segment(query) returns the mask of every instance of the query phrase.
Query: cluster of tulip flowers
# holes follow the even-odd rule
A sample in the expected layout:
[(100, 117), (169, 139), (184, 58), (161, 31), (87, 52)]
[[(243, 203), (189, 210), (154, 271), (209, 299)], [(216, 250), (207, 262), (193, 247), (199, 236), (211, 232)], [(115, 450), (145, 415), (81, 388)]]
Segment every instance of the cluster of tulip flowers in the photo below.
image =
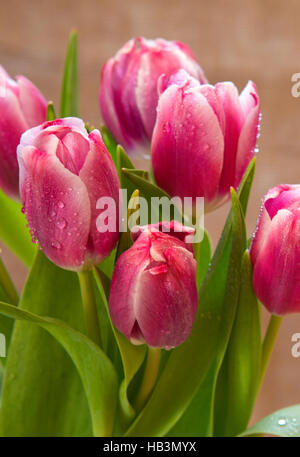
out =
[[(0, 66), (0, 238), (30, 269), (20, 298), (2, 262), (0, 266), (0, 333), (6, 336), (8, 358), (1, 358), (0, 436), (175, 436), (300, 435), (300, 405), (276, 412), (247, 430), (252, 410), (267, 367), (282, 317), (300, 311), (300, 184), (283, 184), (271, 189), (263, 199), (255, 233), (248, 240), (244, 221), (255, 165), (255, 155), (261, 114), (256, 84), (249, 82), (240, 94), (232, 82), (210, 85), (189, 47), (177, 41), (131, 39), (102, 67), (99, 98), (104, 126), (99, 130), (80, 119), (78, 112), (77, 35), (72, 31), (68, 47), (61, 95), (60, 118), (53, 106), (29, 80), (22, 76), (12, 79)], [(160, 211), (157, 222), (144, 225), (137, 223), (133, 230), (118, 230), (125, 213), (129, 216), (138, 210), (141, 196), (151, 203), (152, 198), (190, 197), (192, 205), (181, 220), (163, 220)], [(201, 241), (193, 243), (195, 204), (197, 197), (204, 198), (205, 212), (212, 211), (230, 199), (232, 205), (217, 247), (212, 256), (209, 236), (205, 231)], [(105, 220), (111, 216), (98, 200), (103, 198), (113, 200), (116, 214), (116, 230), (105, 230)], [(271, 312), (269, 327), (262, 342), (260, 319), (261, 303)], [(149, 170), (135, 169), (134, 162), (141, 158), (149, 163)], [(127, 189), (128, 199), (121, 199), (120, 189)]]

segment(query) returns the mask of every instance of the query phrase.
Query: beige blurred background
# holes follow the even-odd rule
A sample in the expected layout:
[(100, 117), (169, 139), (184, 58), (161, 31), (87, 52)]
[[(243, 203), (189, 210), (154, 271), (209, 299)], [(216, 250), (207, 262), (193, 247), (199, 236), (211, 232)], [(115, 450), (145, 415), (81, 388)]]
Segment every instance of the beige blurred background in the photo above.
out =
[[(233, 80), (241, 91), (249, 79), (256, 82), (261, 100), (263, 116), (256, 175), (248, 213), (248, 235), (253, 231), (260, 206), (260, 199), (269, 188), (280, 183), (299, 183), (300, 121), (300, 100), (291, 96), (291, 75), (300, 71), (300, 2), (296, 0), (162, 0), (90, 0), (83, 1), (77, 0), (0, 0), (0, 62), (11, 75), (24, 74), (34, 82), (48, 98), (58, 104), (63, 63), (69, 31), (72, 27), (78, 28), (79, 36), (81, 116), (95, 125), (100, 123), (98, 100), (99, 73), (101, 65), (131, 37), (143, 35), (149, 38), (161, 37), (183, 41), (192, 48), (211, 83), (226, 80)], [(300, 331), (300, 316), (290, 316), (284, 320), (268, 372), (253, 415), (252, 422), (279, 408), (300, 402), (300, 360), (291, 356), (291, 335)], [(25, 268), (3, 247), (3, 257), (19, 288), (21, 288), (26, 274)], [(220, 233), (228, 207), (219, 210), (206, 218), (206, 226), (211, 233), (214, 243)], [(264, 312), (264, 329), (267, 316)]]

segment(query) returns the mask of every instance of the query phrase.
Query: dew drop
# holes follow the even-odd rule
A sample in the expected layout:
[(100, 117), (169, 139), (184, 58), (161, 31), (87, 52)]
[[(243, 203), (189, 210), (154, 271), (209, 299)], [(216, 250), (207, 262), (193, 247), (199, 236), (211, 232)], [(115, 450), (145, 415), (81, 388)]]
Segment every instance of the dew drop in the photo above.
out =
[(56, 216), (56, 213), (53, 209), (50, 213), (50, 217), (52, 218)]
[(55, 249), (61, 249), (62, 247), (61, 243), (59, 241), (55, 240), (54, 239), (51, 243), (51, 246)]
[(285, 426), (287, 424), (287, 420), (284, 418), (280, 418), (278, 421), (278, 425), (281, 426)]
[(65, 219), (61, 219), (57, 221), (56, 224), (57, 227), (62, 230), (67, 226), (67, 221)]
[(61, 201), (59, 201), (58, 204), (57, 204), (60, 209), (64, 208), (65, 206), (65, 204)]

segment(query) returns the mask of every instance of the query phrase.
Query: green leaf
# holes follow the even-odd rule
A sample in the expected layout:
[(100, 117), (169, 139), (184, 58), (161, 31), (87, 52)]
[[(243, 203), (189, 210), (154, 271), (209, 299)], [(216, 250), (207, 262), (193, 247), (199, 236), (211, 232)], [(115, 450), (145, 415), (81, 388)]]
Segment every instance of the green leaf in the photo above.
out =
[(199, 290), (202, 283), (207, 273), (211, 259), (211, 245), (209, 237), (206, 231), (204, 231), (203, 239), (200, 243), (196, 243), (194, 247), (194, 255), (197, 262), (197, 270), (196, 274), (197, 290)]
[[(37, 324), (46, 330), (59, 342), (69, 355), (77, 368), (81, 378), (89, 404), (92, 417), (94, 436), (111, 436), (116, 402), (117, 381), (114, 369), (111, 363), (99, 347), (83, 334), (72, 328), (62, 321), (53, 318), (43, 317), (37, 315), (2, 302), (0, 302), (0, 312), (15, 319), (26, 321)], [(5, 429), (6, 416), (2, 416), (2, 427)], [(70, 419), (68, 414), (65, 419)]]
[(61, 117), (75, 116), (79, 116), (78, 87), (78, 75), (77, 52), (77, 32), (73, 30), (70, 35), (69, 40), (66, 57), (65, 63), (63, 80), (62, 87), (61, 98), (60, 113)]
[[(130, 169), (134, 170), (135, 168), (131, 161), (124, 150), (119, 144), (116, 151), (117, 155), (117, 165), (116, 165), (120, 181), (121, 189), (127, 189), (127, 199), (126, 206), (128, 206), (128, 204), (130, 197), (135, 190), (136, 190), (136, 186), (131, 181), (122, 170), (125, 169)], [(124, 207), (125, 205), (125, 200), (124, 202)]]
[[(3, 390), (0, 418), (2, 436), (90, 436), (92, 432), (91, 415), (94, 421), (94, 431), (105, 434), (106, 427), (110, 428), (114, 409), (116, 390), (116, 379), (114, 369), (104, 354), (94, 344), (78, 331), (83, 331), (84, 319), (78, 280), (76, 273), (69, 272), (56, 267), (39, 251), (26, 284), (19, 308), (4, 305), (0, 306), (1, 312), (16, 319), (26, 319), (28, 323), (16, 322), (6, 367)], [(30, 322), (38, 323), (55, 337), (57, 341), (40, 328)], [(77, 367), (78, 372), (62, 346), (66, 349)], [(50, 315), (50, 319), (39, 316)], [(87, 397), (90, 405), (90, 415)]]
[(247, 207), (252, 184), (254, 178), (256, 163), (256, 158), (254, 157), (249, 164), (245, 172), (240, 184), (239, 189), (241, 192), (238, 191), (238, 193), (241, 205), (244, 215), (246, 214)]
[(169, 216), (168, 214), (167, 217), (163, 217), (162, 210), (161, 202), (166, 198), (169, 202), (172, 200), (170, 196), (160, 188), (146, 179), (141, 174), (138, 170), (134, 170), (122, 168), (122, 173), (132, 184), (134, 190), (137, 189), (140, 191), (140, 196), (145, 198), (147, 200), (148, 208), (148, 219), (149, 223), (155, 223), (164, 219), (168, 219), (170, 220), (175, 219), (181, 223), (183, 218), (181, 212), (177, 207), (173, 205), (173, 215), (172, 213), (172, 208)]
[(101, 130), (102, 138), (106, 147), (108, 150), (116, 167), (116, 169), (118, 164), (117, 159), (117, 144), (109, 130), (103, 125), (100, 130)]
[(14, 201), (4, 194), (4, 193), (0, 188), (0, 202), (1, 214), (6, 216), (1, 218), (0, 229), (0, 238), (4, 243), (15, 255), (21, 259), (26, 266), (31, 266), (36, 250), (36, 246), (32, 242), (25, 217), (21, 211), (21, 205)]
[[(134, 345), (110, 323), (121, 355), (124, 373), (124, 379), (120, 387), (120, 392), (119, 394), (121, 410), (121, 414), (119, 429), (123, 429), (131, 422), (135, 415), (135, 411), (129, 401), (127, 395), (129, 386), (135, 375), (143, 363), (146, 353), (146, 346), (144, 345), (138, 346)], [(94, 270), (96, 281), (108, 314), (109, 315), (108, 299), (103, 284), (102, 275), (96, 267)]]
[(283, 437), (300, 437), (300, 404), (281, 409), (271, 414), (264, 418), (244, 432), (239, 436), (260, 435), (273, 435)]
[(249, 252), (246, 250), (243, 260), (239, 301), (235, 320), (227, 350), (218, 379), (215, 403), (215, 430), (214, 434), (217, 436), (234, 436), (242, 432), (246, 427), (251, 415), (258, 389), (260, 376), (261, 356), (260, 314), (258, 302), (252, 288), (252, 267)]
[(224, 355), (234, 319), (238, 296), (238, 288), (243, 248), (245, 237), (242, 215), (239, 200), (232, 189), (232, 202), (233, 208), (229, 230), (226, 229), (213, 259), (212, 267), (203, 283), (199, 295), (199, 310), (190, 336), (183, 344), (172, 351), (165, 368), (150, 399), (127, 433), (128, 436), (163, 436), (171, 429), (184, 413), (204, 380), (211, 366), (216, 363), (216, 372), (220, 365)]

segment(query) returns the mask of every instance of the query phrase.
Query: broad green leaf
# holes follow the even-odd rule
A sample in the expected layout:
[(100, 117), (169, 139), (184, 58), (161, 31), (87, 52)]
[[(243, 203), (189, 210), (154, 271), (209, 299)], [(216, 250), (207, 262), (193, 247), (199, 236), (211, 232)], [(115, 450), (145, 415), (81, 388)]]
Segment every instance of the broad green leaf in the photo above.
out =
[(219, 375), (216, 393), (215, 406), (215, 422), (214, 435), (219, 436), (235, 436), (245, 429), (249, 421), (257, 393), (259, 383), (261, 362), (261, 349), (260, 316), (259, 306), (252, 287), (252, 267), (249, 252), (246, 251), (243, 260), (239, 298), (236, 316), (226, 354)]
[[(76, 366), (81, 378), (89, 404), (92, 417), (94, 436), (110, 436), (112, 432), (115, 408), (116, 404), (116, 395), (117, 385), (115, 371), (110, 361), (100, 349), (100, 348), (84, 335), (71, 327), (64, 322), (57, 319), (46, 317), (42, 317), (27, 311), (12, 306), (0, 301), (0, 312), (12, 318), (30, 322), (38, 325), (49, 332), (62, 346), (70, 356)], [(1, 424), (2, 430), (6, 430), (6, 417), (3, 413), (4, 405), (2, 404)], [(65, 417), (65, 421), (73, 419), (69, 415), (69, 410)], [(5, 392), (4, 390), (3, 403), (5, 400)], [(41, 417), (43, 411), (40, 411), (39, 418)], [(49, 402), (54, 400), (48, 397)], [(35, 389), (39, 388), (36, 384)]]
[[(135, 411), (129, 401), (127, 394), (129, 385), (133, 379), (133, 378), (141, 366), (145, 357), (146, 351), (146, 346), (144, 345), (138, 346), (131, 344), (129, 340), (114, 327), (111, 322), (111, 326), (118, 346), (122, 360), (124, 373), (124, 381), (121, 383), (119, 396), (120, 399), (121, 413), (119, 428), (122, 429), (131, 422), (135, 415)], [(98, 269), (96, 267), (94, 270), (96, 281), (108, 314), (109, 316), (108, 300), (107, 291), (105, 292), (102, 276)]]
[[(213, 421), (214, 389), (222, 360), (226, 346), (226, 341), (223, 350), (218, 352), (218, 357), (215, 357), (206, 375), (197, 392), (193, 398), (187, 409), (170, 432), (170, 436), (197, 436), (210, 436), (213, 432)], [(231, 236), (232, 212), (228, 217), (220, 240), (211, 263), (210, 269), (206, 277), (203, 285), (200, 291), (199, 304), (201, 308), (205, 300), (205, 293), (211, 300), (215, 300), (216, 308), (221, 301), (225, 293), (225, 288), (229, 258), (229, 248)], [(238, 194), (241, 202), (244, 202), (243, 211), (245, 212), (251, 186), (254, 174), (254, 162), (252, 162), (246, 171), (239, 188)], [(240, 245), (243, 246), (245, 242), (245, 228), (241, 226), (240, 241)], [(208, 334), (207, 342), (211, 341), (212, 346), (219, 337)], [(201, 347), (198, 342), (197, 348), (202, 347), (206, 350), (207, 344), (204, 331)], [(206, 315), (212, 319), (223, 319), (216, 313), (215, 318), (211, 312)], [(208, 321), (208, 329), (215, 327)], [(231, 299), (229, 288), (228, 293), (229, 304)], [(233, 298), (236, 294), (238, 287), (234, 290)], [(225, 317), (227, 317), (225, 304), (224, 308)], [(235, 276), (238, 277), (238, 272), (235, 270)], [(230, 278), (231, 273), (229, 269), (228, 276)], [(196, 246), (196, 256), (198, 250)], [(232, 321), (234, 316), (233, 310)]]
[(78, 75), (77, 52), (77, 31), (72, 31), (70, 35), (69, 40), (66, 57), (64, 71), (61, 96), (60, 113), (61, 117), (75, 116), (79, 116), (78, 87)]
[[(19, 298), (11, 279), (0, 257), (0, 300), (4, 301), (9, 302), (14, 305), (18, 305)], [(5, 341), (6, 356), (7, 356), (13, 329), (13, 321), (5, 316), (0, 315), (0, 335), (4, 335)], [(6, 357), (0, 357), (0, 366), (6, 364)]]
[(273, 435), (283, 437), (300, 437), (300, 404), (281, 409), (271, 414), (264, 418), (244, 432), (239, 436), (264, 435)]
[(0, 188), (0, 205), (2, 217), (0, 224), (0, 238), (4, 243), (15, 255), (21, 259), (26, 266), (30, 266), (33, 260), (36, 251), (36, 247), (32, 242), (25, 217), (21, 211), (21, 205), (14, 201), (4, 194), (4, 193)]
[(117, 161), (117, 144), (109, 130), (103, 125), (100, 130), (101, 130), (102, 138), (106, 147), (108, 150), (116, 167), (117, 167), (118, 162)]
[(205, 378), (190, 404), (184, 414), (166, 436), (173, 437), (201, 437), (212, 436), (213, 428), (213, 418), (212, 414), (215, 384), (216, 383), (215, 366), (212, 365), (205, 377)]
[[(6, 367), (3, 389), (2, 404), (0, 416), (2, 426), (1, 433), (5, 436), (90, 436), (92, 432), (91, 418), (85, 393), (78, 373), (69, 357), (59, 343), (38, 326), (29, 323), (17, 322), (14, 330)], [(53, 264), (39, 251), (26, 284), (20, 305), (22, 310), (27, 310), (38, 315), (46, 315), (60, 319), (80, 331), (84, 331), (84, 319), (77, 274), (60, 269)], [(97, 413), (97, 402), (101, 400), (101, 390), (95, 401), (95, 406), (91, 405), (94, 417)], [(86, 355), (86, 362), (96, 366), (93, 360), (92, 363)], [(81, 341), (76, 331), (74, 337)], [(80, 344), (75, 342), (74, 349)], [(110, 381), (113, 387), (114, 378)], [(81, 351), (78, 356), (83, 357)]]
[(188, 339), (181, 345), (172, 351), (165, 368), (150, 399), (126, 434), (130, 436), (163, 436), (173, 427), (186, 410), (204, 379), (213, 363), (218, 366), (222, 361), (233, 323), (238, 296), (238, 287), (242, 255), (245, 236), (242, 215), (239, 200), (232, 189), (232, 200), (233, 210), (230, 222), (231, 227), (226, 236), (222, 238), (216, 252), (217, 258), (214, 258), (213, 267), (209, 272), (204, 281), (199, 294), (199, 308), (192, 332)]

